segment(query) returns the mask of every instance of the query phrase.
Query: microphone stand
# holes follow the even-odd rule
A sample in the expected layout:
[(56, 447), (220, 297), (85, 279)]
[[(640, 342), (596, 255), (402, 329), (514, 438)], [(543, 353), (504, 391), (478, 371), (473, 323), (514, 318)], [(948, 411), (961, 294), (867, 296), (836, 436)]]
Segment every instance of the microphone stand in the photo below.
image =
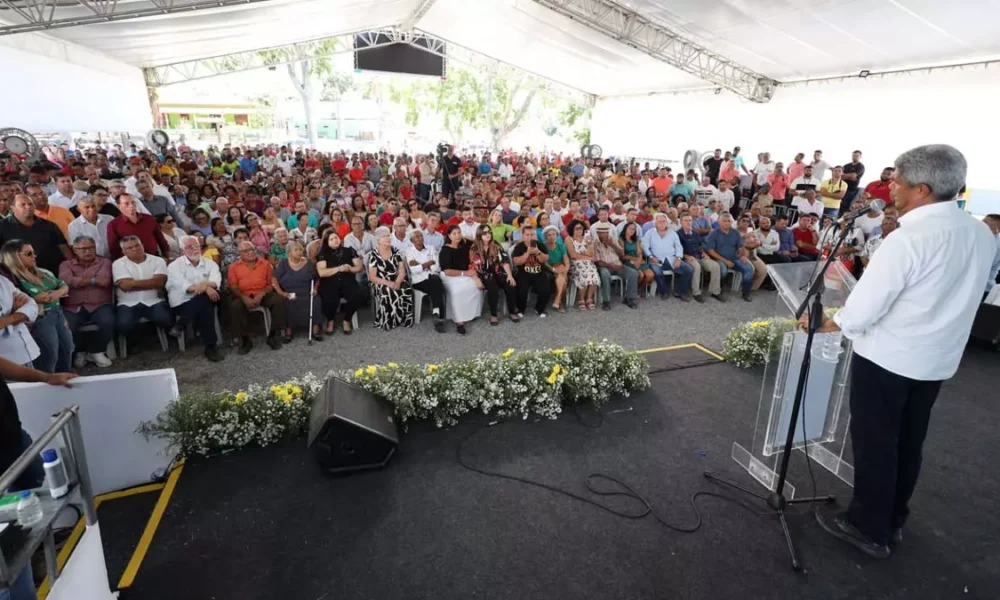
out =
[[(743, 492), (765, 501), (778, 517), (781, 525), (790, 556), (793, 571), (801, 571), (801, 566), (796, 548), (791, 536), (785, 515), (787, 507), (794, 504), (808, 504), (816, 502), (832, 502), (836, 499), (833, 495), (789, 499), (785, 497), (784, 492), (790, 458), (793, 448), (795, 433), (803, 400), (811, 363), (811, 352), (815, 334), (823, 322), (823, 309), (821, 297), (824, 287), (824, 277), (851, 229), (851, 222), (847, 227), (841, 232), (823, 266), (811, 283), (805, 297), (796, 311), (795, 316), (796, 322), (808, 308), (809, 314), (806, 342), (798, 377), (792, 409), (779, 469), (777, 485), (774, 492), (768, 495), (746, 487), (734, 481), (723, 478), (709, 471), (704, 471), (704, 476), (709, 480)], [(807, 448), (809, 440), (803, 440)]]

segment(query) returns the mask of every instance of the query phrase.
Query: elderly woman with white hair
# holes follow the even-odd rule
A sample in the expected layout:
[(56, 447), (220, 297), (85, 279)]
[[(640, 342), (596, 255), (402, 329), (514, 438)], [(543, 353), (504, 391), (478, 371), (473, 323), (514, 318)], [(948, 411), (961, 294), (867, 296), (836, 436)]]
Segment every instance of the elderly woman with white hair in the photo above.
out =
[(405, 252), (411, 279), (411, 283), (414, 289), (430, 297), (433, 315), (435, 320), (434, 325), (435, 330), (442, 334), (445, 330), (444, 317), (446, 313), (444, 288), (440, 276), (441, 269), (438, 260), (438, 252), (436, 248), (425, 244), (424, 235), (422, 229), (414, 229), (409, 236), (410, 243)]
[(413, 325), (414, 317), (413, 299), (407, 277), (406, 259), (393, 246), (389, 229), (384, 227), (378, 227), (374, 233), (376, 241), (374, 250), (369, 254), (367, 266), (372, 295), (372, 305), (374, 316), (374, 326), (386, 330), (402, 326), (409, 327)]

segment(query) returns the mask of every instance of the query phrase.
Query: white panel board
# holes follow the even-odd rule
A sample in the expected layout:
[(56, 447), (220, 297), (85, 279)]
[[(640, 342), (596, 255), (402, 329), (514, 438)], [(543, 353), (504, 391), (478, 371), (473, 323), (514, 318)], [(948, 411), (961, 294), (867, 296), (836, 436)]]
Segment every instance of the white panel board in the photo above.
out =
[(47, 600), (114, 600), (115, 596), (110, 589), (99, 523), (87, 528), (48, 595)]
[(128, 132), (143, 135), (152, 125), (152, 115), (141, 69), (117, 61), (95, 51), (39, 34), (26, 33), (0, 37), (0, 62), (9, 91), (0, 95), (0, 127), (15, 127), (38, 133), (91, 132)]
[(166, 443), (156, 438), (148, 440), (134, 431), (141, 421), (152, 419), (179, 395), (174, 369), (158, 370), (76, 378), (73, 388), (69, 389), (39, 384), (14, 384), (10, 386), (16, 401), (24, 429), (36, 438), (51, 425), (52, 416), (64, 408), (76, 404), (80, 406), (80, 418), (88, 464), (95, 495), (148, 483), (154, 471), (167, 467), (173, 456), (166, 453)]

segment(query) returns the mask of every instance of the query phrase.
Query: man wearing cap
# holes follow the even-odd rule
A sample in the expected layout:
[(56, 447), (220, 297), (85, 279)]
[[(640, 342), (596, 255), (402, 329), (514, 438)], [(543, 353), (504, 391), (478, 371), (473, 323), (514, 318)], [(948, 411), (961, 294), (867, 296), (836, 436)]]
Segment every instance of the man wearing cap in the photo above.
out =
[[(598, 268), (601, 284), (600, 290), (603, 310), (607, 311), (611, 309), (610, 305), (612, 276), (620, 277), (625, 287), (625, 297), (624, 304), (632, 309), (637, 308), (637, 289), (638, 273), (637, 269), (624, 267), (622, 259), (625, 255), (624, 251), (611, 235), (615, 228), (607, 221), (599, 222), (592, 226), (597, 238), (594, 248), (595, 264)], [(602, 209), (602, 213), (606, 214), (606, 209)]]

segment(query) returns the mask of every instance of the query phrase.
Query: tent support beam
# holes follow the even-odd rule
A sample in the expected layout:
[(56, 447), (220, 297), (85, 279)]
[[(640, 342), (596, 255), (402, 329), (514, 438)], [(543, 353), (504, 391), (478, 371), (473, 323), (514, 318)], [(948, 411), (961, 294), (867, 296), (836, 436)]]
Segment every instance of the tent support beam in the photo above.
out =
[(135, 19), (179, 13), (189, 13), (196, 10), (253, 4), (270, 0), (150, 0), (153, 8), (130, 9), (130, 3), (113, 0), (76, 0), (76, 4), (67, 6), (66, 0), (0, 0), (0, 16), (9, 23), (11, 19), (6, 18), (15, 16), (25, 22), (0, 25), (0, 36)]
[(710, 51), (612, 0), (533, 0), (538, 4), (588, 27), (593, 30), (653, 57), (685, 72), (715, 84), (755, 103), (766, 103), (772, 98), (778, 82)]

